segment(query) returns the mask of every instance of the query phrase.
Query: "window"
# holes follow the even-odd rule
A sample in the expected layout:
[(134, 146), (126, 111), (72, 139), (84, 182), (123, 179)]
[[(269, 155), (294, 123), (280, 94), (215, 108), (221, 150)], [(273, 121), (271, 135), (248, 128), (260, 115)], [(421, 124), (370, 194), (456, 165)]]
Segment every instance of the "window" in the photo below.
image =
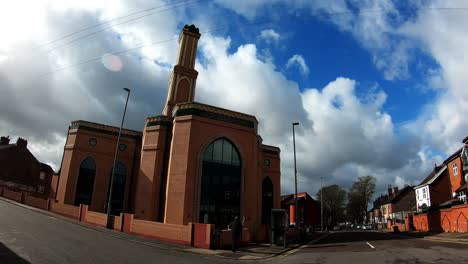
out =
[(452, 163), (453, 171), (453, 172), (455, 176), (458, 175), (458, 168), (456, 162), (454, 162)]
[(45, 187), (43, 186), (38, 186), (37, 191), (40, 193), (44, 193)]
[(419, 190), (416, 190), (416, 199), (419, 200)]
[(40, 180), (44, 180), (45, 178), (45, 172), (40, 172), (40, 177), (39, 175)]
[(98, 141), (94, 138), (90, 138), (88, 142), (90, 146), (96, 146), (97, 142)]
[(423, 195), (423, 199), (426, 199), (426, 188), (423, 188), (422, 191)]

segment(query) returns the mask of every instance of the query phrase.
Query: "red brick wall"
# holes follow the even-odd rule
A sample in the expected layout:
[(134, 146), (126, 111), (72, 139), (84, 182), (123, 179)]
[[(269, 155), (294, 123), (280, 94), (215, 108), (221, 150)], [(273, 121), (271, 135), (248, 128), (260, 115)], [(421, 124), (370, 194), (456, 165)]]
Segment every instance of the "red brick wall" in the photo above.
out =
[(443, 203), (451, 199), (452, 199), (451, 185), (450, 181), (450, 177), (449, 173), (446, 172), (441, 175), (440, 175), (438, 179), (430, 185), (430, 192), (431, 206), (435, 206)]
[(27, 205), (31, 206), (45, 210), (48, 210), (49, 199), (45, 199), (37, 198), (27, 195), (25, 197), (24, 203)]
[(212, 231), (214, 230), (214, 226), (210, 224), (206, 224), (194, 223), (193, 225), (193, 229), (192, 246), (200, 248), (210, 248), (211, 244)]
[(191, 245), (192, 235), (192, 225), (182, 225), (166, 224), (155, 222), (134, 219), (132, 222), (131, 233), (157, 239), (167, 241), (174, 243), (186, 245)]
[[(92, 157), (96, 164), (96, 171), (94, 188), (92, 196), (92, 200), (89, 209), (98, 212), (104, 212), (107, 195), (109, 179), (111, 174), (112, 168), (113, 158), (115, 151), (117, 136), (94, 132), (82, 129), (70, 129), (68, 139), (65, 149), (59, 184), (58, 195), (57, 199), (62, 203), (73, 205), (74, 201), (77, 181), (81, 162), (88, 157)], [(139, 141), (132, 138), (121, 137), (120, 144), (127, 144), (127, 150), (118, 152), (117, 161), (121, 161), (127, 169), (126, 188), (123, 211), (127, 210), (131, 178), (135, 152), (135, 148), (140, 149)], [(88, 142), (92, 138), (96, 138), (97, 142), (96, 146), (90, 146)], [(116, 132), (112, 128), (108, 128), (109, 131)], [(103, 126), (96, 126), (100, 128)]]
[(78, 220), (79, 220), (80, 216), (80, 208), (76, 206), (67, 205), (65, 204), (61, 204), (51, 201), (49, 205), (49, 210), (55, 213), (72, 218)]
[(21, 192), (16, 192), (8, 189), (4, 189), (3, 193), (3, 197), (7, 198), (8, 199), (13, 200), (17, 202), (22, 202), (22, 197), (23, 193)]
[(105, 227), (107, 223), (107, 215), (102, 213), (90, 211), (88, 210), (86, 214), (86, 216), (82, 221), (96, 225)]
[(422, 214), (414, 215), (413, 219), (413, 223), (416, 229), (420, 231), (430, 231), (459, 232), (468, 232), (468, 205), (459, 205), (448, 209), (444, 209), (436, 212), (430, 212), (427, 214)]
[[(454, 192), (459, 188), (460, 188), (463, 183), (463, 172), (462, 168), (461, 159), (458, 155), (456, 158), (448, 162), (447, 163), (450, 179), (452, 190), (450, 191)], [(453, 166), (454, 162), (456, 165), (457, 163), (458, 173), (457, 175), (454, 175)]]

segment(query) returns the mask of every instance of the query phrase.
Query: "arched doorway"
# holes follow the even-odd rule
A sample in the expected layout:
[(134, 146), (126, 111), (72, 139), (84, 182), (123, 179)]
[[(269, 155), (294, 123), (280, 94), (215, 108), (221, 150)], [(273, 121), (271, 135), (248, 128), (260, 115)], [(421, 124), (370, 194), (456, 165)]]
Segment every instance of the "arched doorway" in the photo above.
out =
[[(119, 215), (123, 211), (123, 207), (125, 194), (125, 188), (127, 172), (127, 168), (123, 163), (119, 161), (115, 166), (114, 175), (114, 182), (112, 187), (112, 191), (111, 214), (114, 215)], [(106, 201), (105, 210), (107, 213), (107, 206), (110, 193), (108, 193)], [(110, 180), (112, 175), (110, 175), (109, 179), (108, 190), (110, 187)], [(111, 173), (112, 174), (112, 170)]]
[(271, 210), (273, 207), (273, 184), (270, 178), (269, 177), (265, 177), (262, 183), (262, 223), (268, 225), (270, 225), (271, 221)]
[(201, 184), (200, 207), (199, 222), (215, 224), (216, 228), (226, 228), (229, 223), (233, 220), (235, 216), (239, 216), (240, 212), (241, 167), (239, 155), (238, 151), (232, 143), (225, 138), (221, 138), (210, 144), (206, 149), (203, 156)]
[(89, 157), (82, 161), (79, 170), (77, 185), (75, 195), (74, 205), (78, 206), (79, 204), (83, 204), (90, 205), (92, 201), (92, 197), (94, 185), (96, 170), (96, 165), (94, 159)]

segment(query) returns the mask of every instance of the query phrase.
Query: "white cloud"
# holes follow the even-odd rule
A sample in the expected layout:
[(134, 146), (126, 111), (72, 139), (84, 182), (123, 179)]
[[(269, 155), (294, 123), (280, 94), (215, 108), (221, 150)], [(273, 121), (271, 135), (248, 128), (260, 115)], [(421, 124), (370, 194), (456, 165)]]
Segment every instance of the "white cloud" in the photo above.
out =
[[(347, 187), (358, 176), (369, 174), (378, 176), (380, 187), (385, 188), (388, 183), (415, 182), (432, 168), (432, 154), (425, 149), (434, 146), (443, 151), (453, 149), (467, 129), (464, 117), (468, 111), (465, 103), (467, 99), (465, 70), (466, 22), (461, 16), (453, 17), (442, 15), (426, 18), (423, 13), (411, 23), (399, 29), (383, 14), (326, 17), (325, 12), (347, 10), (346, 1), (287, 1), (292, 10), (305, 8), (336, 25), (339, 29), (352, 34), (370, 53), (377, 68), (381, 69), (387, 79), (408, 78), (408, 65), (411, 61), (410, 51), (415, 48), (414, 38), (424, 44), (425, 50), (440, 63), (440, 70), (431, 73), (433, 86), (441, 86), (444, 93), (418, 120), (397, 132), (391, 116), (383, 110), (388, 95), (377, 88), (362, 95), (356, 93), (357, 80), (341, 77), (332, 80), (324, 87), (301, 89), (295, 81), (287, 79), (273, 62), (273, 56), (263, 56), (256, 45), (243, 42), (232, 48), (231, 38), (205, 33), (200, 40), (200, 60), (196, 66), (199, 73), (196, 99), (203, 102), (255, 115), (260, 123), (259, 131), (266, 144), (281, 146), (283, 192), (292, 192), (293, 176), (291, 122), (301, 122), (297, 130), (297, 146), (300, 189), (314, 194), (317, 189), (319, 176), (325, 176), (328, 184), (337, 183)], [(9, 57), (0, 64), (0, 112), (0, 134), (27, 137), (32, 150), (41, 160), (59, 166), (67, 128), (71, 120), (82, 119), (118, 126), (122, 109), (121, 86), (133, 87), (126, 126), (135, 129), (142, 129), (144, 117), (161, 113), (165, 99), (168, 79), (177, 51), (177, 41), (117, 55), (124, 64), (121, 72), (111, 72), (98, 62), (88, 64), (42, 78), (36, 78), (40, 74), (90, 58), (99, 57), (108, 52), (169, 39), (177, 36), (184, 21), (188, 20), (184, 8), (177, 9), (108, 30), (83, 41), (58, 49), (47, 56), (37, 51), (37, 45), (67, 33), (126, 13), (130, 10), (138, 11), (138, 6), (153, 6), (165, 3), (141, 0), (137, 6), (133, 1), (106, 2), (90, 1), (84, 6), (75, 1), (70, 1), (74, 6), (64, 5), (37, 9), (42, 11), (27, 19), (31, 32), (27, 38), (9, 39), (8, 49), (0, 51)], [(227, 6), (250, 19), (269, 10), (270, 1), (231, 1), (217, 0), (218, 5)], [(306, 76), (310, 71), (302, 55), (295, 55), (290, 58), (286, 67), (297, 67)], [(361, 8), (394, 8), (388, 1), (366, 1)], [(280, 37), (276, 31), (266, 31), (264, 36), (273, 41)], [(196, 24), (216, 28), (215, 22), (201, 19)], [(429, 24), (434, 19), (439, 23), (447, 23), (447, 28)], [(407, 131), (421, 136), (405, 135)]]
[(261, 38), (268, 43), (276, 43), (279, 41), (280, 37), (279, 33), (278, 33), (272, 29), (266, 29), (261, 31), (260, 38)]
[(304, 58), (301, 55), (295, 54), (290, 59), (289, 58), (286, 66), (287, 68), (288, 69), (296, 65), (298, 66), (301, 73), (303, 76), (307, 76), (309, 73), (309, 69), (306, 63)]

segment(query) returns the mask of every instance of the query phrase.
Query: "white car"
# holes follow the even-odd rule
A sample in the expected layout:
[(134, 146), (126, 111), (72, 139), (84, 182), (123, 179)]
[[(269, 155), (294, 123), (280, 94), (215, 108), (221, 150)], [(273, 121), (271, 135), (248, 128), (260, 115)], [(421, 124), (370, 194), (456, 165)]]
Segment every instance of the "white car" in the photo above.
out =
[(370, 225), (363, 225), (362, 228), (364, 230), (372, 230), (372, 226)]

